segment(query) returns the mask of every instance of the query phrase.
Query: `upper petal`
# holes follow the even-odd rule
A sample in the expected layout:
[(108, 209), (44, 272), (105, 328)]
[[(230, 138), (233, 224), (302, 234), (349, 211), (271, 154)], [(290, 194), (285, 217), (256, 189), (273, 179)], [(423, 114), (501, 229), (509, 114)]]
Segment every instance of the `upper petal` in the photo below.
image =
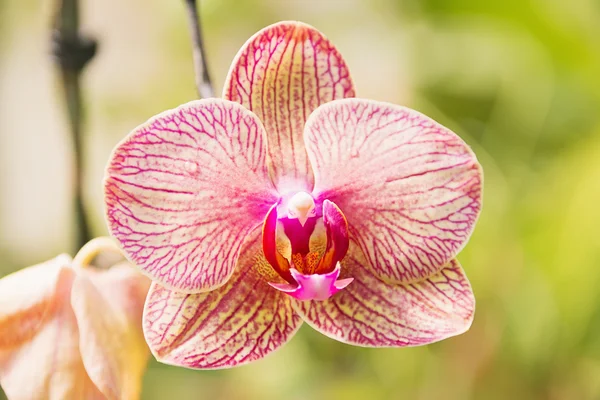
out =
[(80, 334), (79, 344), (82, 358), (88, 374), (99, 389), (108, 399), (136, 399), (140, 397), (142, 378), (150, 352), (144, 340), (141, 323), (143, 307), (150, 281), (134, 269), (133, 265), (125, 262), (103, 271), (97, 271), (90, 269), (80, 270), (73, 284), (71, 302), (78, 323)]
[(256, 116), (238, 104), (220, 99), (209, 99), (191, 102), (157, 116), (132, 131), (114, 150), (106, 170), (105, 185), (106, 214), (110, 231), (120, 242), (125, 252), (145, 273), (165, 286), (185, 292), (199, 292), (221, 286), (233, 272), (243, 238), (260, 224), (269, 208), (276, 200), (276, 194), (268, 176), (266, 165), (266, 148), (264, 128)]
[(318, 331), (336, 340), (355, 345), (369, 347), (398, 347), (422, 345), (438, 341), (465, 332), (471, 325), (474, 313), (475, 301), (470, 285), (462, 269), (456, 260), (452, 260), (438, 273), (419, 283), (390, 285), (378, 280), (364, 265), (366, 260), (357, 246), (352, 243), (350, 252), (342, 263), (345, 274), (354, 278), (353, 282), (328, 300), (304, 302), (296, 301), (294, 305), (305, 321)]
[(153, 283), (150, 290), (144, 312), (144, 333), (151, 350), (158, 360), (164, 363), (192, 368), (205, 369), (227, 368), (242, 365), (261, 358), (283, 345), (292, 337), (301, 324), (301, 320), (292, 309), (291, 298), (267, 285), (264, 275), (259, 272), (261, 268), (268, 268), (268, 263), (261, 255), (260, 228), (245, 245), (239, 261), (239, 265), (232, 277), (225, 285), (211, 292), (198, 294), (187, 294), (175, 292)]
[(322, 104), (332, 100), (354, 96), (354, 90), (349, 71), (341, 55), (322, 33), (308, 25), (293, 21), (284, 21), (264, 28), (249, 39), (239, 51), (231, 66), (224, 88), (223, 97), (240, 103), (257, 114), (265, 126), (268, 136), (271, 173), (275, 183), (281, 193), (285, 193), (290, 189), (311, 191), (313, 183), (313, 175), (304, 147), (302, 134), (305, 122), (313, 110)]
[(465, 245), (472, 232), (481, 208), (482, 194), (482, 170), (473, 152), (457, 135), (424, 115), (407, 108), (385, 103), (361, 99), (348, 99), (331, 102), (318, 108), (306, 124), (305, 139), (308, 153), (315, 172), (315, 196), (335, 201), (347, 218), (351, 234), (358, 242), (368, 259), (368, 265), (377, 276), (390, 282), (411, 282), (420, 280), (441, 270)]
[[(79, 334), (76, 320), (69, 301), (72, 284), (75, 274), (65, 261), (70, 259), (62, 257), (62, 262), (53, 261), (17, 273), (0, 281), (2, 304), (8, 297), (17, 304), (27, 304), (26, 297), (45, 298), (47, 303), (46, 312), (41, 320), (37, 317), (38, 313), (36, 308), (23, 308), (20, 320), (25, 329), (20, 329), (15, 325), (0, 317), (0, 383), (10, 400), (51, 399), (106, 399), (89, 378), (82, 362), (79, 349)], [(36, 294), (36, 289), (40, 289), (44, 296)], [(40, 285), (46, 278), (50, 278), (45, 285)], [(24, 289), (12, 291), (10, 287)]]

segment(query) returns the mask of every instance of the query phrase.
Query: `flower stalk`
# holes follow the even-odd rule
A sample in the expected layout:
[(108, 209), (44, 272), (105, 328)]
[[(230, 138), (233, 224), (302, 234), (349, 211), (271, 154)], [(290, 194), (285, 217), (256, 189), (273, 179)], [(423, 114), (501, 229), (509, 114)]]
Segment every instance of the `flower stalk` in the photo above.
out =
[(185, 0), (186, 7), (189, 21), (189, 26), (192, 42), (194, 64), (195, 78), (198, 93), (201, 98), (209, 98), (214, 97), (214, 91), (207, 65), (205, 55), (197, 1), (195, 0)]
[(95, 40), (81, 36), (79, 32), (79, 9), (77, 0), (58, 0), (56, 4), (56, 10), (52, 35), (52, 52), (54, 59), (60, 70), (63, 93), (67, 109), (74, 153), (74, 201), (76, 226), (76, 248), (80, 248), (92, 238), (90, 228), (85, 209), (83, 195), (83, 187), (84, 139), (82, 133), (82, 98), (80, 80), (83, 69), (94, 56), (96, 52), (97, 45)]

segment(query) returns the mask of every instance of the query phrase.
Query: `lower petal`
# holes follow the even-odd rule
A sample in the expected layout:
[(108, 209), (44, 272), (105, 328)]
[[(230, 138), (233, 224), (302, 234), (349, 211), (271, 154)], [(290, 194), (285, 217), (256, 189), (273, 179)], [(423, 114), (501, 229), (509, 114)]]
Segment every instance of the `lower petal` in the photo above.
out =
[(136, 271), (132, 265), (124, 262), (105, 271), (89, 269), (81, 270), (73, 285), (71, 300), (80, 330), (79, 344), (82, 358), (89, 376), (106, 397), (110, 399), (135, 399), (140, 397), (142, 378), (148, 359), (149, 351), (144, 339), (141, 327), (142, 311), (145, 298), (148, 291), (150, 281)]
[(152, 352), (159, 361), (174, 365), (200, 369), (213, 369), (234, 367), (262, 358), (287, 342), (301, 325), (301, 320), (292, 309), (291, 298), (269, 286), (265, 278), (259, 271), (268, 263), (262, 255), (259, 229), (244, 243), (236, 270), (229, 281), (223, 286), (210, 292), (198, 294), (186, 294), (173, 291), (152, 283), (144, 312), (144, 333)]
[(295, 302), (296, 309), (306, 322), (321, 333), (336, 340), (355, 345), (369, 347), (399, 347), (424, 345), (463, 333), (470, 327), (474, 313), (475, 300), (469, 283), (457, 260), (452, 260), (441, 271), (427, 279), (418, 283), (402, 285), (390, 285), (378, 280), (365, 266), (367, 261), (357, 245), (351, 244), (351, 251), (343, 262), (346, 274), (354, 278), (354, 282), (327, 301)]

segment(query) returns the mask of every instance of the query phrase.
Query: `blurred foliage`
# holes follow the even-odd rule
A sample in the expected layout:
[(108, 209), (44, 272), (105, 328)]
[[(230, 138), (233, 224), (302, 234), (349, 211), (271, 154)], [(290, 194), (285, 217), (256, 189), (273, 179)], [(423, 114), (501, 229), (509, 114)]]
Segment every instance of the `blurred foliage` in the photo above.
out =
[[(485, 169), (484, 212), (469, 244), (459, 257), (474, 287), (478, 303), (474, 327), (465, 335), (423, 348), (374, 350), (345, 346), (304, 327), (292, 342), (262, 362), (232, 370), (199, 372), (151, 363), (145, 381), (144, 399), (438, 399), (600, 399), (600, 246), (597, 233), (600, 217), (600, 4), (594, 0), (479, 1), (475, 0), (290, 0), (206, 0), (201, 3), (209, 60), (218, 93), (234, 54), (248, 37), (263, 26), (284, 19), (299, 19), (318, 27), (336, 43), (350, 65), (360, 95), (412, 106), (450, 127), (472, 145)], [(51, 257), (69, 248), (72, 234), (69, 200), (68, 146), (51, 63), (47, 60), (48, 22), (52, 7), (37, 1), (0, 1), (3, 34), (0, 40), (0, 268), (2, 274)], [(103, 2), (85, 2), (84, 24), (100, 39), (101, 52), (86, 75), (89, 201), (98, 235), (104, 233), (101, 193), (102, 170), (111, 148), (127, 131), (157, 112), (195, 97), (188, 37), (182, 6), (176, 2), (107, 0)], [(23, 123), (33, 105), (49, 117)]]

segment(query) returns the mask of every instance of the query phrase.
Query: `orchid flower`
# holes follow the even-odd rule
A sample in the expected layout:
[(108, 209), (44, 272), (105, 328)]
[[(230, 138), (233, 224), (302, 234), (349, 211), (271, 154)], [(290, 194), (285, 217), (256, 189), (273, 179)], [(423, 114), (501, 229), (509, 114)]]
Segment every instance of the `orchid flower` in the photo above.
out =
[(129, 400), (139, 398), (142, 378), (149, 354), (142, 332), (141, 320), (144, 301), (150, 282), (125, 260), (106, 270), (92, 268), (90, 264), (96, 256), (120, 250), (110, 238), (97, 238), (88, 243), (73, 259), (64, 254), (46, 262), (19, 271), (0, 279), (0, 384), (10, 400), (55, 399), (117, 399)]
[(129, 258), (153, 280), (144, 310), (144, 335), (156, 359), (165, 363), (200, 369), (229, 368), (259, 359), (288, 342), (304, 321), (330, 338), (354, 345), (376, 347), (400, 347), (428, 344), (467, 331), (474, 314), (474, 295), (456, 256), (470, 237), (481, 207), (482, 170), (471, 150), (456, 134), (415, 110), (391, 104), (356, 98), (348, 68), (336, 48), (316, 29), (298, 22), (281, 22), (259, 31), (241, 48), (231, 67), (221, 99), (196, 100), (160, 114), (133, 130), (114, 150), (105, 175), (105, 198), (108, 227)]

